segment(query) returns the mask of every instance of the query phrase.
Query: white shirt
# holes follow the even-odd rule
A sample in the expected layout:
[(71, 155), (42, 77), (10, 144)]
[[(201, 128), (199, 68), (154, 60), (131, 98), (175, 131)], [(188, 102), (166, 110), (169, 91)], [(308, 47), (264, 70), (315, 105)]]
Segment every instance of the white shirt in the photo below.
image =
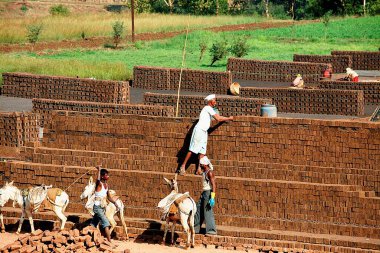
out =
[(199, 127), (201, 130), (206, 131), (210, 128), (212, 118), (216, 113), (211, 106), (207, 105), (202, 110), (200, 114), (198, 123), (197, 123), (196, 127)]

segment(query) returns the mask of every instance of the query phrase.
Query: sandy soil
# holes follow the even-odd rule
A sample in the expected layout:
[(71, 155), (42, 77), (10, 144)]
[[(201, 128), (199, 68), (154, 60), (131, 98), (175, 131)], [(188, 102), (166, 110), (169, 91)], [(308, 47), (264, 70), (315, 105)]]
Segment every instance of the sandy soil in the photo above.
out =
[[(113, 240), (114, 245), (117, 246), (116, 250), (121, 250), (130, 249), (132, 253), (175, 253), (182, 252), (205, 253), (231, 253), (231, 250), (226, 250), (211, 248), (206, 248), (202, 246), (198, 246), (192, 249), (190, 248), (187, 250), (181, 247), (177, 246), (168, 246), (157, 244), (139, 243), (127, 241), (119, 241)], [(0, 233), (0, 249), (9, 244), (17, 240), (19, 236), (14, 233)], [(246, 252), (244, 251), (239, 251), (235, 250), (232, 252)]]

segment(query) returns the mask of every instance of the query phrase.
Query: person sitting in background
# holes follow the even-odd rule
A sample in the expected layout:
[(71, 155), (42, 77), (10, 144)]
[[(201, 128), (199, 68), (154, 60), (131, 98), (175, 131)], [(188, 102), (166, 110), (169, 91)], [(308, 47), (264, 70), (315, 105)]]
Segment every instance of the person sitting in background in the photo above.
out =
[(332, 66), (330, 63), (324, 72), (323, 75), (324, 78), (331, 78), (332, 76)]
[(296, 78), (294, 80), (290, 88), (297, 89), (303, 89), (304, 87), (304, 82), (302, 78), (301, 74), (298, 74)]
[(346, 72), (348, 81), (358, 82), (359, 81), (358, 77), (359, 78), (358, 74), (353, 70), (350, 68), (346, 68)]

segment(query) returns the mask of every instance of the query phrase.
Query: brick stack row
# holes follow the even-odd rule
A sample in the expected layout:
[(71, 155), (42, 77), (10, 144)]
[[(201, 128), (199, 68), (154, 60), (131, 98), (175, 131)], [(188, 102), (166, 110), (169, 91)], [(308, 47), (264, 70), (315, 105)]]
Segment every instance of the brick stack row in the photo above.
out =
[(303, 62), (322, 63), (331, 64), (332, 66), (332, 71), (335, 73), (345, 73), (348, 67), (352, 68), (352, 57), (348, 55), (304, 55), (294, 54), (293, 57), (293, 61), (296, 62)]
[[(372, 196), (366, 196), (359, 186), (343, 185), (309, 184), (299, 182), (264, 179), (219, 177), (216, 169), (218, 189), (217, 204), (214, 209), (217, 224), (221, 225), (245, 228), (267, 229), (295, 231), (301, 232), (364, 237), (379, 239), (380, 223), (377, 212), (380, 207), (380, 201)], [(109, 183), (125, 203), (127, 217), (158, 219), (160, 212), (156, 208), (158, 202), (168, 194), (169, 190), (164, 183), (163, 177), (171, 178), (172, 174), (156, 172), (152, 173), (124, 170), (111, 170)], [(4, 163), (0, 161), (0, 171), (6, 171), (6, 175), (19, 186), (27, 186), (33, 179), (35, 184), (51, 184), (62, 188), (73, 182), (78, 176), (88, 172), (89, 168), (62, 166), (44, 165), (19, 162)], [(95, 168), (73, 187), (68, 190), (70, 197), (70, 203), (67, 208), (67, 212), (88, 213), (80, 202), (79, 197), (87, 183), (90, 176), (96, 175)], [(199, 197), (202, 189), (201, 177), (193, 176), (187, 176), (179, 179), (179, 192), (189, 191), (196, 201)]]
[(348, 55), (352, 57), (352, 65), (353, 69), (358, 70), (380, 70), (380, 51), (332, 51), (331, 54), (334, 55)]
[(159, 106), (155, 105), (155, 106), (139, 104), (116, 104), (108, 103), (86, 102), (72, 101), (62, 100), (40, 99), (33, 99), (33, 111), (41, 114), (42, 120), (42, 124), (50, 120), (50, 115), (53, 110), (64, 110), (68, 111), (89, 112), (109, 113), (116, 114), (148, 115), (152, 116), (173, 117), (174, 115), (174, 108), (171, 106), (164, 106), (166, 105)]
[(134, 75), (134, 81), (133, 86), (138, 88), (158, 90), (174, 90), (178, 89), (180, 77), (181, 75), (181, 89), (190, 91), (210, 93), (227, 94), (227, 91), (232, 82), (231, 74), (228, 72), (217, 72), (197, 70), (185, 69), (182, 70), (182, 75), (180, 69), (170, 68), (164, 68), (140, 66), (135, 66), (133, 71)]
[[(219, 125), (209, 136), (207, 155), (216, 160), (269, 162), (273, 163), (350, 168), (370, 169), (377, 168), (380, 161), (380, 129), (378, 123), (300, 119), (251, 117), (237, 117), (229, 124)], [(87, 150), (122, 153), (123, 150), (144, 156), (149, 155), (176, 157), (181, 150), (187, 152), (194, 122), (187, 118), (168, 118), (132, 115), (126, 118), (121, 115), (86, 113), (57, 111), (52, 114), (52, 122), (47, 127), (43, 146), (53, 148)]]
[(32, 142), (38, 140), (38, 134), (40, 123), (40, 115), (33, 113), (22, 113), (17, 112), (13, 113), (0, 113), (0, 146), (15, 147), (19, 147), (23, 145), (27, 142)]
[(328, 64), (322, 63), (295, 62), (281, 61), (270, 61), (250, 59), (232, 58), (228, 58), (227, 70), (232, 72), (233, 79), (261, 81), (269, 81), (290, 82), (294, 80), (297, 74), (301, 74), (305, 82), (318, 82), (322, 76), (323, 72), (328, 68)]
[(277, 88), (265, 88), (243, 87), (241, 90), (241, 97), (264, 98), (271, 98), (276, 106), (279, 112), (315, 114), (353, 115), (358, 116), (364, 115), (364, 93), (360, 90), (355, 91), (353, 90), (334, 90), (312, 89), (299, 89)]
[[(229, 96), (217, 96), (217, 108), (220, 114), (226, 116), (249, 115), (254, 115), (259, 116), (262, 103), (263, 104), (269, 104), (273, 101), (270, 99), (243, 98), (239, 97)], [(190, 117), (194, 118), (198, 117), (201, 110), (206, 104), (204, 100), (204, 96), (190, 95), (181, 95), (179, 102), (179, 110), (178, 117)], [(159, 105), (157, 106), (167, 105), (171, 106), (175, 108), (177, 103), (177, 95), (172, 94), (144, 93), (144, 103), (150, 105)]]
[(3, 78), (4, 84), (2, 90), (3, 95), (10, 96), (28, 98), (41, 98), (63, 100), (68, 100), (83, 101), (124, 104), (129, 102), (129, 83), (120, 81), (97, 80), (86, 78), (76, 78), (56, 76), (37, 75), (26, 73), (3, 73)]
[(359, 82), (341, 81), (321, 81), (318, 86), (320, 89), (333, 90), (360, 90), (364, 92), (364, 96), (365, 104), (380, 104), (380, 82), (363, 82), (357, 83)]

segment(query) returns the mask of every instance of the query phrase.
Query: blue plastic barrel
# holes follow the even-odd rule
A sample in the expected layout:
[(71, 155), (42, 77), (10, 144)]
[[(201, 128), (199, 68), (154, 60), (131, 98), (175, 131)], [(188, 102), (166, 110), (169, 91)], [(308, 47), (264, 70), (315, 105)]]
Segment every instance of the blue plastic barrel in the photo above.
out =
[(277, 117), (277, 109), (275, 105), (267, 104), (263, 104), (261, 107), (261, 116), (266, 117)]

